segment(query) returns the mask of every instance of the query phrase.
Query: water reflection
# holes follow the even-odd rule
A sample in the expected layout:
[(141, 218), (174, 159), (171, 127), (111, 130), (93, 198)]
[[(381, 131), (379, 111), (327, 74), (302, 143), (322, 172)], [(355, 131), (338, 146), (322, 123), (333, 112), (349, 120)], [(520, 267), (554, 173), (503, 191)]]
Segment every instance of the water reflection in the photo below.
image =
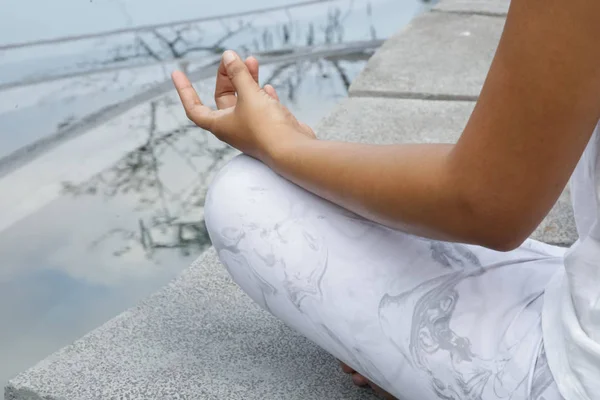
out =
[(22, 60), (22, 53), (43, 53), (44, 48), (27, 48), (1, 52), (3, 56), (0, 66), (0, 126), (9, 128), (6, 133), (0, 132), (0, 175), (10, 165), (26, 161), (44, 149), (80, 134), (115, 116), (115, 110), (128, 109), (124, 104), (137, 94), (144, 102), (170, 88), (169, 73), (175, 68), (191, 72), (204, 70), (218, 59), (218, 54), (225, 48), (237, 49), (242, 55), (253, 54), (269, 58), (279, 56), (301, 47), (355, 42), (387, 37), (421, 8), (416, 0), (398, 3), (387, 0), (335, 0), (324, 4), (284, 8), (266, 13), (216, 19), (202, 22), (156, 28), (78, 42), (53, 45), (51, 55), (31, 60)]
[[(135, 204), (132, 210), (143, 215), (136, 223), (127, 228), (122, 227), (111, 229), (90, 243), (91, 249), (107, 241), (123, 243), (114, 247), (113, 256), (120, 257), (140, 247), (150, 259), (156, 251), (168, 249), (179, 251), (183, 256), (200, 253), (210, 243), (203, 221), (203, 207), (207, 185), (213, 174), (236, 153), (234, 149), (216, 140), (209, 134), (200, 130), (184, 118), (178, 100), (170, 94), (146, 104), (147, 112), (142, 114), (142, 120), (128, 128), (144, 130), (146, 137), (143, 144), (127, 154), (111, 167), (82, 183), (63, 182), (63, 194), (71, 197), (96, 196), (108, 198), (125, 196)], [(283, 101), (302, 118), (303, 114), (309, 123), (314, 123), (320, 116), (310, 109), (305, 108), (306, 101), (320, 101), (322, 106), (331, 105), (346, 94), (350, 83), (364, 64), (366, 57), (362, 53), (344, 58), (322, 59), (277, 65), (263, 69), (264, 80), (277, 88)]]
[[(97, 120), (89, 117), (104, 107), (118, 108), (131, 97), (162, 84), (174, 66), (197, 72), (226, 47), (245, 53), (262, 52), (263, 57), (277, 57), (303, 46), (387, 37), (421, 8), (416, 2), (340, 0), (319, 8), (304, 8), (207, 23), (163, 28), (93, 44), (98, 48), (70, 54), (45, 69), (15, 68), (16, 63), (0, 65), (0, 71), (9, 71), (21, 86), (0, 93), (0, 148), (19, 149), (25, 145), (60, 136), (79, 125), (79, 137), (67, 143), (82, 142), (83, 154), (73, 151), (72, 158), (82, 160), (77, 168), (62, 169), (61, 162), (59, 142), (45, 152), (49, 156), (29, 160), (27, 165), (0, 178), (0, 187), (25, 168), (35, 169), (12, 190), (4, 192), (0, 214), (0, 252), (3, 256), (0, 278), (0, 383), (129, 307), (161, 287), (197, 257), (210, 244), (203, 220), (203, 205), (207, 186), (215, 172), (237, 152), (187, 122), (173, 90), (148, 96), (148, 100), (128, 105), (129, 109), (113, 117)], [(261, 71), (261, 83), (271, 83), (278, 89), (281, 99), (300, 119), (314, 125), (346, 94), (349, 85), (363, 67), (370, 52), (359, 51), (353, 54), (324, 54), (320, 57), (267, 64)], [(202, 98), (210, 100), (214, 83), (211, 79), (195, 82)], [(66, 64), (75, 77), (30, 85), (37, 78), (48, 80), (61, 74)], [(27, 201), (30, 207), (22, 215), (3, 205), (8, 201), (9, 207)], [(43, 189), (43, 195), (32, 189), (16, 196), (22, 185)], [(99, 68), (110, 69), (102, 73), (89, 74)], [(19, 135), (21, 131), (30, 133), (26, 141)], [(131, 67), (148, 63), (143, 69)]]
[[(5, 88), (77, 75), (88, 76), (95, 72), (112, 70), (116, 72), (135, 66), (158, 65), (180, 59), (184, 70), (188, 64), (222, 53), (227, 48), (235, 49), (244, 54), (273, 54), (288, 48), (384, 38), (390, 35), (415, 9), (415, 1), (400, 6), (386, 0), (330, 0), (323, 4), (315, 4), (311, 1), (296, 3), (290, 6), (275, 7), (272, 11), (239, 15), (214, 17), (193, 22), (148, 28), (116, 35), (107, 33), (91, 39), (53, 44), (51, 53), (46, 56), (41, 66), (39, 58), (29, 61), (27, 55), (33, 50), (28, 47), (3, 52), (3, 63), (0, 67), (0, 88)], [(73, 53), (75, 45), (79, 51)], [(394, 22), (385, 20), (392, 17)]]

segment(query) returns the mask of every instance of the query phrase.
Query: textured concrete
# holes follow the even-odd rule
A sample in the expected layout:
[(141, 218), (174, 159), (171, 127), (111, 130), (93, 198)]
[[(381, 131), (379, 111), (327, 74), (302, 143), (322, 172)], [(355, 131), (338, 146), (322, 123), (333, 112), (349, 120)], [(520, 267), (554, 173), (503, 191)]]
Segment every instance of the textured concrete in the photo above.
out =
[[(340, 140), (381, 144), (402, 143), (453, 143), (457, 140), (466, 124), (474, 106), (474, 102), (452, 101), (432, 101), (385, 98), (350, 98), (343, 102), (315, 128), (320, 138), (332, 140)], [(567, 188), (550, 213), (531, 237), (544, 242), (561, 246), (569, 246), (578, 238), (568, 189)]]
[(321, 121), (315, 130), (320, 138), (331, 140), (349, 141), (379, 144), (404, 143), (454, 143), (460, 135), (474, 107), (474, 102), (408, 100), (405, 99), (358, 98), (350, 98), (345, 100), (329, 115)]
[(504, 24), (504, 18), (475, 15), (440, 13), (425, 13), (416, 18), (409, 26), (389, 40), (374, 56), (352, 85), (350, 91), (350, 96), (392, 96), (405, 98), (462, 99), (473, 99), (479, 95), (497, 46)]
[(341, 373), (334, 359), (303, 338), (296, 334), (251, 302), (231, 280), (211, 249), (175, 281), (132, 310), (126, 312), (11, 381), (6, 391), (7, 400), (110, 399), (289, 399), (374, 399), (370, 392), (354, 387), (348, 377)]
[(464, 13), (497, 16), (505, 16), (509, 10), (510, 0), (446, 0), (441, 2), (432, 9), (435, 11), (457, 13)]
[(569, 188), (567, 187), (551, 211), (548, 215), (532, 235), (531, 237), (538, 240), (559, 246), (566, 247), (571, 246), (577, 240), (578, 236), (574, 217)]

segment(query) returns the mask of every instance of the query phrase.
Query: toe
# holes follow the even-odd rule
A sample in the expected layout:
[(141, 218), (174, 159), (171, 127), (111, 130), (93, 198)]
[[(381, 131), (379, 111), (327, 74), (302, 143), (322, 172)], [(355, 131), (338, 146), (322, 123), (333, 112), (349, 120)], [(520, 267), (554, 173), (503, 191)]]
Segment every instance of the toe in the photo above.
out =
[(369, 385), (369, 381), (363, 376), (357, 373), (354, 373), (352, 376), (352, 380), (354, 384), (360, 387), (364, 387)]
[(356, 371), (344, 363), (342, 362), (340, 362), (341, 368), (344, 373), (349, 374), (353, 373)]

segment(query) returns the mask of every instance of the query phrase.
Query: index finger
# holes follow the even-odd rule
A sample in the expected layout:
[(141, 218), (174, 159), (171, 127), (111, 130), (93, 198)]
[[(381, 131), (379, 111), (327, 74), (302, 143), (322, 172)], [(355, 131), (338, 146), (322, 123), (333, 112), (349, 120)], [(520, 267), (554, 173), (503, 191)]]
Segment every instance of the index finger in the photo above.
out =
[(187, 117), (195, 123), (201, 128), (210, 130), (210, 126), (212, 122), (214, 111), (202, 103), (196, 91), (187, 77), (182, 71), (175, 71), (172, 75), (172, 79), (183, 106), (186, 112)]

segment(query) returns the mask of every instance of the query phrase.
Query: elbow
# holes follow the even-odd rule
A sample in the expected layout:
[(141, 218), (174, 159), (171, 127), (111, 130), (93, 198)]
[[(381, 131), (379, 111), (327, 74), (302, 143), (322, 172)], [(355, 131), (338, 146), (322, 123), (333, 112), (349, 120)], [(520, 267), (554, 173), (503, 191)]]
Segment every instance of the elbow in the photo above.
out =
[(527, 238), (528, 238), (529, 234), (524, 234), (516, 230), (512, 230), (505, 232), (497, 232), (491, 235), (488, 233), (480, 236), (477, 244), (495, 251), (502, 252), (509, 252), (515, 250), (520, 247)]
[(493, 173), (481, 168), (467, 168), (460, 163), (448, 166), (448, 193), (452, 193), (453, 209), (457, 211), (458, 220), (454, 221), (454, 230), (470, 243), (501, 252), (508, 252), (518, 249), (532, 234), (549, 210), (543, 198), (528, 188), (524, 188), (522, 183)]
[(531, 213), (526, 210), (519, 207), (512, 207), (505, 204), (497, 204), (491, 207), (491, 202), (479, 202), (466, 208), (467, 212), (466, 218), (472, 222), (464, 225), (472, 227), (467, 237), (471, 243), (497, 251), (502, 252), (507, 252), (512, 251), (520, 247), (523, 243), (532, 233), (537, 225)]

